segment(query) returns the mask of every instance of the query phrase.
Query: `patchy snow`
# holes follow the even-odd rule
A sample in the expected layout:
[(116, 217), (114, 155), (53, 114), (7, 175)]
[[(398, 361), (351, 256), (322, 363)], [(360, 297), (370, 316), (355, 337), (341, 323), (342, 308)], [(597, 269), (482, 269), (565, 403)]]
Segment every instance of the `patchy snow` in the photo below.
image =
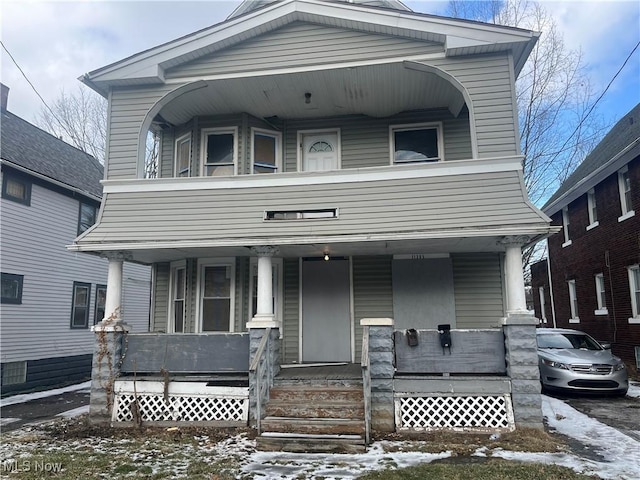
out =
[(22, 419), (18, 418), (14, 418), (8, 417), (10, 418), (0, 418), (0, 426), (4, 426), (18, 421)]
[(79, 416), (85, 414), (89, 413), (89, 405), (85, 405), (80, 407), (63, 412), (60, 413), (56, 415), (65, 418), (70, 418)]
[[(187, 469), (190, 462), (232, 459), (239, 466), (238, 475), (259, 479), (278, 478), (282, 480), (304, 478), (315, 479), (354, 479), (368, 471), (411, 466), (449, 457), (451, 453), (447, 451), (434, 454), (421, 452), (421, 441), (396, 442), (388, 441), (374, 442), (364, 454), (305, 454), (256, 451), (256, 442), (243, 433), (215, 442), (205, 435), (196, 437), (193, 444), (178, 444), (175, 451), (160, 446), (151, 438), (142, 444), (124, 439), (94, 438), (53, 443), (33, 425), (5, 435), (7, 437), (24, 435), (28, 438), (42, 438), (34, 442), (4, 441), (0, 443), (0, 459), (21, 458), (29, 454), (39, 443), (49, 451), (83, 451), (89, 448), (94, 452), (128, 456), (136, 465), (146, 465), (154, 472), (170, 472), (173, 478), (188, 478)], [(516, 452), (484, 447), (477, 449), (472, 455), (482, 457), (497, 457), (509, 460), (553, 464), (568, 467), (577, 472), (605, 479), (634, 480), (640, 479), (640, 442), (575, 410), (561, 400), (542, 395), (542, 410), (550, 429), (572, 439), (579, 445), (575, 451), (584, 452), (579, 455), (565, 452), (547, 453)], [(86, 413), (88, 406), (62, 412), (61, 417), (70, 417)], [(629, 397), (640, 397), (640, 384), (632, 383), (629, 390)], [(45, 392), (20, 396), (25, 401), (43, 397)], [(77, 390), (90, 387), (88, 383), (66, 388)], [(54, 395), (61, 393), (59, 389), (48, 393)]]
[(632, 381), (630, 381), (629, 384), (629, 388), (627, 394), (627, 396), (635, 398), (640, 398), (640, 383)]
[(86, 390), (90, 389), (91, 382), (87, 381), (80, 384), (72, 385), (66, 387), (44, 391), (25, 394), (14, 395), (0, 400), (0, 408), (14, 404), (23, 403), (33, 400), (44, 398), (61, 394), (74, 391)]

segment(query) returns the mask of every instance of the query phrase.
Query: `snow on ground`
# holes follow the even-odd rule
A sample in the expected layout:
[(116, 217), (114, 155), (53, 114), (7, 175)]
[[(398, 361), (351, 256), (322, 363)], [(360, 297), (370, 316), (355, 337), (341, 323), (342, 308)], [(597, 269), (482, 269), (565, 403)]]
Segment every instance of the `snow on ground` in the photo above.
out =
[(66, 387), (44, 391), (25, 394), (14, 395), (0, 400), (0, 408), (14, 404), (23, 403), (33, 400), (44, 398), (61, 394), (74, 391), (86, 390), (90, 389), (91, 382), (87, 381), (80, 384), (72, 385)]
[[(400, 468), (429, 462), (451, 456), (450, 451), (433, 454), (419, 452), (421, 442), (397, 442), (383, 441), (373, 443), (365, 454), (300, 454), (277, 452), (259, 452), (255, 450), (255, 442), (240, 434), (212, 444), (206, 436), (199, 439), (197, 446), (182, 446), (183, 451), (190, 459), (233, 458), (239, 462), (242, 473), (258, 478), (296, 479), (300, 478), (353, 479), (368, 471), (389, 468)], [(542, 409), (550, 429), (572, 438), (584, 446), (588, 458), (564, 452), (552, 453), (534, 453), (506, 451), (498, 449), (490, 451), (484, 447), (477, 450), (474, 455), (481, 456), (491, 455), (509, 460), (553, 464), (569, 467), (577, 472), (597, 476), (604, 479), (635, 480), (640, 479), (640, 443), (628, 436), (575, 410), (561, 400), (542, 395)], [(89, 442), (95, 451), (119, 452), (130, 455), (135, 462), (150, 465), (154, 471), (173, 471), (176, 478), (186, 478), (186, 465), (182, 456), (171, 460), (172, 454), (167, 454), (163, 460), (159, 460), (152, 439), (148, 449), (140, 448), (135, 452), (128, 451), (126, 441), (111, 442), (107, 439), (96, 438), (65, 443), (61, 448), (74, 449), (86, 448), (85, 442)], [(24, 455), (25, 451), (16, 451), (20, 444), (0, 443), (1, 458)], [(631, 383), (628, 396), (640, 398), (640, 383)], [(81, 407), (59, 415), (68, 417), (85, 413), (87, 407)], [(45, 397), (46, 391), (19, 397), (31, 399)], [(78, 390), (90, 387), (88, 382), (84, 384), (68, 387), (66, 391)], [(387, 444), (396, 447), (392, 453), (384, 451)], [(48, 393), (55, 395), (63, 392), (59, 389)]]
[(636, 398), (640, 398), (640, 383), (631, 381), (629, 383), (629, 389), (627, 393), (627, 396)]

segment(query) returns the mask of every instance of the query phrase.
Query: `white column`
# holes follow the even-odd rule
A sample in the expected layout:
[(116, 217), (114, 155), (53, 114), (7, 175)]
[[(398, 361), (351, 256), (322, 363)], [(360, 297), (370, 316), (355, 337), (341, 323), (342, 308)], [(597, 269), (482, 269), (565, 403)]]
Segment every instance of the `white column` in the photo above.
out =
[(118, 323), (122, 322), (121, 312), (122, 308), (123, 267), (124, 260), (131, 259), (131, 255), (126, 252), (103, 253), (102, 257), (109, 260), (108, 268), (107, 287), (105, 303), (105, 318), (101, 320), (104, 323)]
[(268, 327), (275, 328), (279, 327), (275, 319), (273, 308), (273, 286), (272, 263), (272, 257), (278, 253), (278, 248), (271, 246), (251, 247), (252, 252), (258, 256), (257, 293), (257, 310), (256, 314), (248, 324), (247, 328), (264, 328)]
[(518, 237), (506, 237), (500, 242), (506, 246), (505, 265), (505, 281), (507, 293), (507, 314), (520, 314), (527, 313), (522, 258), (522, 246), (529, 238), (520, 236)]

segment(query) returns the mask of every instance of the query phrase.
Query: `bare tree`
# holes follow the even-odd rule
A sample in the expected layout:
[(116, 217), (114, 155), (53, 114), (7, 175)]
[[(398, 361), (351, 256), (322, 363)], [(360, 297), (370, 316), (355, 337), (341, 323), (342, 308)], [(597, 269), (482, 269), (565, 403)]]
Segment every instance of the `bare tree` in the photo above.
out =
[(516, 97), (518, 106), (522, 153), (525, 157), (524, 168), (525, 183), (533, 203), (540, 204), (560, 185), (601, 138), (607, 127), (599, 117), (588, 115), (594, 96), (583, 64), (581, 52), (566, 48), (563, 37), (554, 20), (540, 3), (524, 0), (504, 0), (470, 1), (450, 0), (447, 13), (451, 16), (528, 29), (542, 33), (516, 83)]
[(42, 106), (36, 121), (40, 127), (98, 159), (102, 163), (104, 163), (105, 153), (107, 117), (107, 101), (102, 97), (90, 91), (82, 86), (78, 86), (77, 92), (69, 93), (62, 90), (59, 96), (49, 108)]

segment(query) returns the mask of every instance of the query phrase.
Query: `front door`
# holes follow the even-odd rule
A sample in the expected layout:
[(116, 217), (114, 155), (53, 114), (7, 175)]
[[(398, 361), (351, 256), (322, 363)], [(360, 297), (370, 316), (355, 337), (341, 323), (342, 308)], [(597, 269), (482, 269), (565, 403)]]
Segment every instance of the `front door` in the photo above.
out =
[(351, 327), (349, 261), (340, 259), (327, 261), (319, 260), (306, 260), (302, 262), (302, 362), (351, 362)]
[(302, 171), (315, 171), (334, 170), (338, 169), (338, 157), (339, 153), (338, 136), (336, 131), (324, 132), (304, 133), (302, 137)]

